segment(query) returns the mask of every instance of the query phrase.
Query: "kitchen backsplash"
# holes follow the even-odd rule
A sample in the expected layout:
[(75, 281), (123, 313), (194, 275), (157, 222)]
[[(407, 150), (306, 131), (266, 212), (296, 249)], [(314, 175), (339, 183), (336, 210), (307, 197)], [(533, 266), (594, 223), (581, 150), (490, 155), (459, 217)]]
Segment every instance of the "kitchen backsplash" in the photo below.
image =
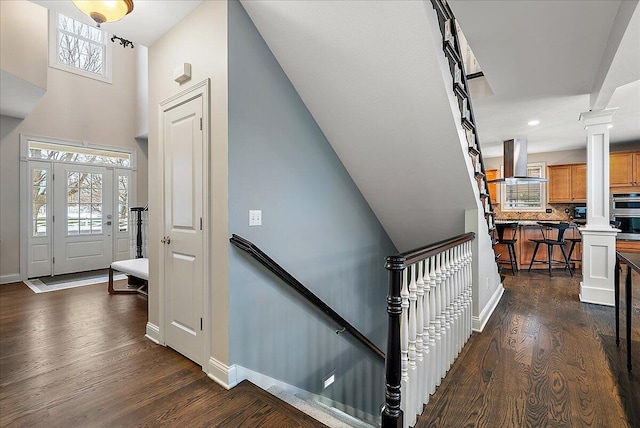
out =
[[(573, 209), (576, 205), (574, 204), (547, 204), (547, 208), (549, 208), (553, 211), (551, 213), (541, 212), (533, 212), (523, 211), (519, 212), (515, 211), (501, 211), (500, 204), (492, 205), (493, 209), (496, 214), (496, 220), (525, 220), (548, 221), (568, 221), (572, 219)], [(567, 208), (569, 213), (564, 213)]]

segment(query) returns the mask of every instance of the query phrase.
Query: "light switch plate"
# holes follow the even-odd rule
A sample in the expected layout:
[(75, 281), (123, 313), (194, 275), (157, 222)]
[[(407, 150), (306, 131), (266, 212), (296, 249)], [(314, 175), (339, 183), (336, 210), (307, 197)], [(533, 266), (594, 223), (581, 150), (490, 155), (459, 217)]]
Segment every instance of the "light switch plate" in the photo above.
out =
[(249, 210), (249, 226), (261, 226), (262, 223), (261, 218), (261, 210)]

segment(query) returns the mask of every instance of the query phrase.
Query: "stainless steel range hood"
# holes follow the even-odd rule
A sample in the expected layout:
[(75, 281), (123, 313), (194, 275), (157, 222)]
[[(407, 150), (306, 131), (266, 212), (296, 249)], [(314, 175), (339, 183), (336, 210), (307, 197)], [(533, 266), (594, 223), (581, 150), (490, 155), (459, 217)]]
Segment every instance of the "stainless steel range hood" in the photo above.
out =
[(548, 182), (547, 178), (531, 177), (527, 177), (527, 139), (523, 138), (517, 138), (510, 140), (504, 141), (503, 149), (504, 177), (497, 179), (488, 181), (488, 183), (505, 183), (509, 184), (526, 183), (533, 183)]

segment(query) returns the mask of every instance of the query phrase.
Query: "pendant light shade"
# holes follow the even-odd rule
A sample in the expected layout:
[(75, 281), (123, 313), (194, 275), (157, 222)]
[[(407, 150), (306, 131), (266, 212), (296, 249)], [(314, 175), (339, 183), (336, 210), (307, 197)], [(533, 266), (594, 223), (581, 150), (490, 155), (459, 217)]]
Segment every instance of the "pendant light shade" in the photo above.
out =
[(98, 27), (105, 22), (114, 22), (119, 20), (131, 12), (134, 9), (133, 0), (72, 0), (76, 7), (84, 13), (92, 18), (96, 22)]

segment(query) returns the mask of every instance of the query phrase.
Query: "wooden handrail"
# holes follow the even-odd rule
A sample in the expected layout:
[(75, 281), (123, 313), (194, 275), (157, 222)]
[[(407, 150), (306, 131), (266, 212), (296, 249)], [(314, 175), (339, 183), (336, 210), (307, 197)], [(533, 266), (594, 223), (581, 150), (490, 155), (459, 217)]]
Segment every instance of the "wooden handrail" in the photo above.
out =
[(281, 279), (317, 308), (323, 312), (335, 322), (343, 329), (352, 335), (368, 349), (384, 361), (386, 354), (381, 350), (363, 334), (312, 292), (266, 254), (251, 242), (235, 234), (229, 240), (233, 245), (249, 254), (261, 264)]
[(475, 237), (475, 232), (468, 232), (470, 233), (463, 234), (450, 238), (422, 247), (418, 248), (386, 258), (388, 263), (391, 259), (395, 263), (401, 262), (406, 266), (425, 259), (466, 242), (473, 240)]

